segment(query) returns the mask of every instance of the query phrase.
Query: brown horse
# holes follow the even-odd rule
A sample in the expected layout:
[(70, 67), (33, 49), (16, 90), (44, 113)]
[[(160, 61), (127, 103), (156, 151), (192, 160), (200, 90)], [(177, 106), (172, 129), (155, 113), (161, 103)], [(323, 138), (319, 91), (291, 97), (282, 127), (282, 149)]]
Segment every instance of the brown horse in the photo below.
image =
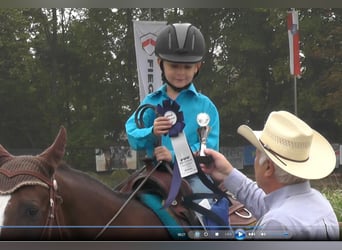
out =
[[(134, 198), (125, 204), (129, 195), (114, 191), (102, 183), (86, 174), (72, 168), (62, 161), (65, 152), (66, 142), (66, 130), (62, 127), (53, 144), (38, 156), (13, 156), (4, 148), (0, 144), (0, 238), (6, 240), (53, 240), (57, 239), (68, 240), (167, 240), (172, 238), (169, 232), (155, 213), (149, 208)], [(180, 237), (184, 237), (184, 233), (180, 233)]]
[[(0, 240), (7, 240), (158, 240), (181, 240), (188, 239), (188, 233), (195, 228), (201, 228), (199, 222), (192, 209), (185, 208), (182, 203), (192, 194), (189, 184), (183, 181), (179, 192), (174, 202), (167, 208), (162, 207), (162, 198), (166, 196), (171, 184), (171, 172), (155, 171), (156, 166), (147, 166), (143, 172), (137, 172), (129, 178), (127, 183), (117, 186), (116, 192), (94, 178), (67, 165), (63, 160), (66, 144), (66, 130), (62, 126), (53, 144), (42, 153), (36, 156), (13, 156), (5, 148), (0, 145)], [(230, 225), (249, 225), (255, 221), (241, 203), (231, 200), (232, 204), (229, 209)], [(142, 194), (135, 191), (144, 191)], [(247, 211), (247, 216), (243, 215)]]

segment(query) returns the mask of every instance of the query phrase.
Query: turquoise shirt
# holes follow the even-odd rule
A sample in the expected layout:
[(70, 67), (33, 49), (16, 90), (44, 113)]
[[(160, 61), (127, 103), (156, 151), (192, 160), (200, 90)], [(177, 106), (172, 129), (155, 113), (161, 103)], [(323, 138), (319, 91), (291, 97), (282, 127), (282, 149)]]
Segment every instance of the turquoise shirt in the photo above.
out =
[[(219, 149), (219, 128), (220, 128), (218, 111), (216, 107), (208, 97), (198, 92), (193, 84), (191, 84), (188, 89), (182, 90), (177, 97), (175, 101), (180, 105), (180, 109), (183, 113), (184, 117), (185, 126), (183, 131), (186, 136), (189, 145), (192, 151), (195, 152), (199, 151), (200, 147), (199, 136), (198, 138), (197, 130), (199, 126), (197, 123), (197, 115), (200, 113), (207, 113), (210, 117), (210, 121), (209, 125), (210, 129), (207, 141), (207, 148), (211, 148), (217, 150)], [(145, 128), (138, 128), (135, 122), (134, 113), (130, 116), (125, 125), (128, 139), (130, 146), (135, 150), (141, 150), (145, 149), (148, 157), (153, 157), (154, 148), (157, 142), (157, 138), (153, 133), (153, 124), (155, 117), (154, 110), (150, 109), (144, 113), (143, 121), (144, 121)], [(146, 96), (141, 105), (146, 104), (150, 104), (154, 106), (161, 105), (164, 100), (170, 100), (166, 92), (166, 84), (165, 84), (154, 92)], [(161, 143), (170, 150), (173, 156), (174, 156), (173, 148), (169, 136), (167, 135), (161, 137)]]

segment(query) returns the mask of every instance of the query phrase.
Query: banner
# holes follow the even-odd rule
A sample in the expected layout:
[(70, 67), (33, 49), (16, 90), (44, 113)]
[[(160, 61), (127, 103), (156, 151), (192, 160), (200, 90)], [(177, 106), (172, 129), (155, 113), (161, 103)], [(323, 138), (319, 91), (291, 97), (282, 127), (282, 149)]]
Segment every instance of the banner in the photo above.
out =
[(287, 17), (288, 38), (289, 40), (290, 61), (290, 71), (291, 75), (298, 76), (300, 75), (300, 66), (299, 45), (299, 28), (298, 15), (298, 11), (293, 10), (288, 12)]
[(162, 85), (161, 75), (161, 71), (157, 62), (157, 58), (154, 52), (156, 41), (157, 36), (159, 32), (167, 23), (166, 21), (133, 21), (134, 39), (135, 45), (137, 66), (139, 86), (140, 100), (141, 102), (147, 94), (151, 93)]

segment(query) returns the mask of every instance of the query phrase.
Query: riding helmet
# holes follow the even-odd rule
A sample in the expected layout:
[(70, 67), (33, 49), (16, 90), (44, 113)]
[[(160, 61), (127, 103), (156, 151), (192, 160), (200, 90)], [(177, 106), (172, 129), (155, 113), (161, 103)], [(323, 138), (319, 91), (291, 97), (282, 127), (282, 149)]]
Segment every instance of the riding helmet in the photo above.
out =
[(199, 29), (189, 23), (174, 23), (166, 26), (159, 34), (156, 41), (155, 51), (156, 55), (162, 59), (170, 62), (179, 63), (196, 63), (202, 61), (206, 51), (205, 41), (203, 36)]

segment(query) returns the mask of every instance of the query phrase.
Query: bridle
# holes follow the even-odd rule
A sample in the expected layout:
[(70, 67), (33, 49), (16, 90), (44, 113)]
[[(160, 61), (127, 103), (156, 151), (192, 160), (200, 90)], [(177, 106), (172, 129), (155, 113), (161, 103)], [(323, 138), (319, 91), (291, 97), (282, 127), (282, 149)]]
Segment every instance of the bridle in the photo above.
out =
[(46, 238), (51, 240), (53, 227), (55, 225), (58, 229), (59, 234), (59, 238), (62, 239), (62, 230), (61, 226), (63, 222), (61, 222), (63, 218), (62, 213), (58, 213), (58, 209), (63, 201), (62, 197), (58, 194), (58, 184), (53, 174), (52, 178), (49, 183), (45, 183), (49, 185), (49, 209), (48, 214), (44, 228), (43, 232), (42, 233), (41, 238), (45, 238), (44, 236), (45, 232), (47, 236)]
[[(62, 203), (62, 198), (58, 194), (58, 187), (57, 182), (54, 176), (50, 179), (42, 174), (35, 171), (27, 170), (18, 170), (14, 172), (6, 169), (0, 168), (0, 173), (10, 178), (20, 175), (28, 175), (38, 179), (46, 185), (49, 190), (49, 209), (47, 219), (41, 235), (41, 239), (52, 239), (52, 233), (54, 225), (58, 228), (59, 236), (62, 239), (62, 232), (60, 227), (63, 216), (60, 214), (58, 212), (59, 205)], [(38, 185), (40, 184), (29, 183), (25, 184), (20, 185), (22, 186), (27, 185)]]

